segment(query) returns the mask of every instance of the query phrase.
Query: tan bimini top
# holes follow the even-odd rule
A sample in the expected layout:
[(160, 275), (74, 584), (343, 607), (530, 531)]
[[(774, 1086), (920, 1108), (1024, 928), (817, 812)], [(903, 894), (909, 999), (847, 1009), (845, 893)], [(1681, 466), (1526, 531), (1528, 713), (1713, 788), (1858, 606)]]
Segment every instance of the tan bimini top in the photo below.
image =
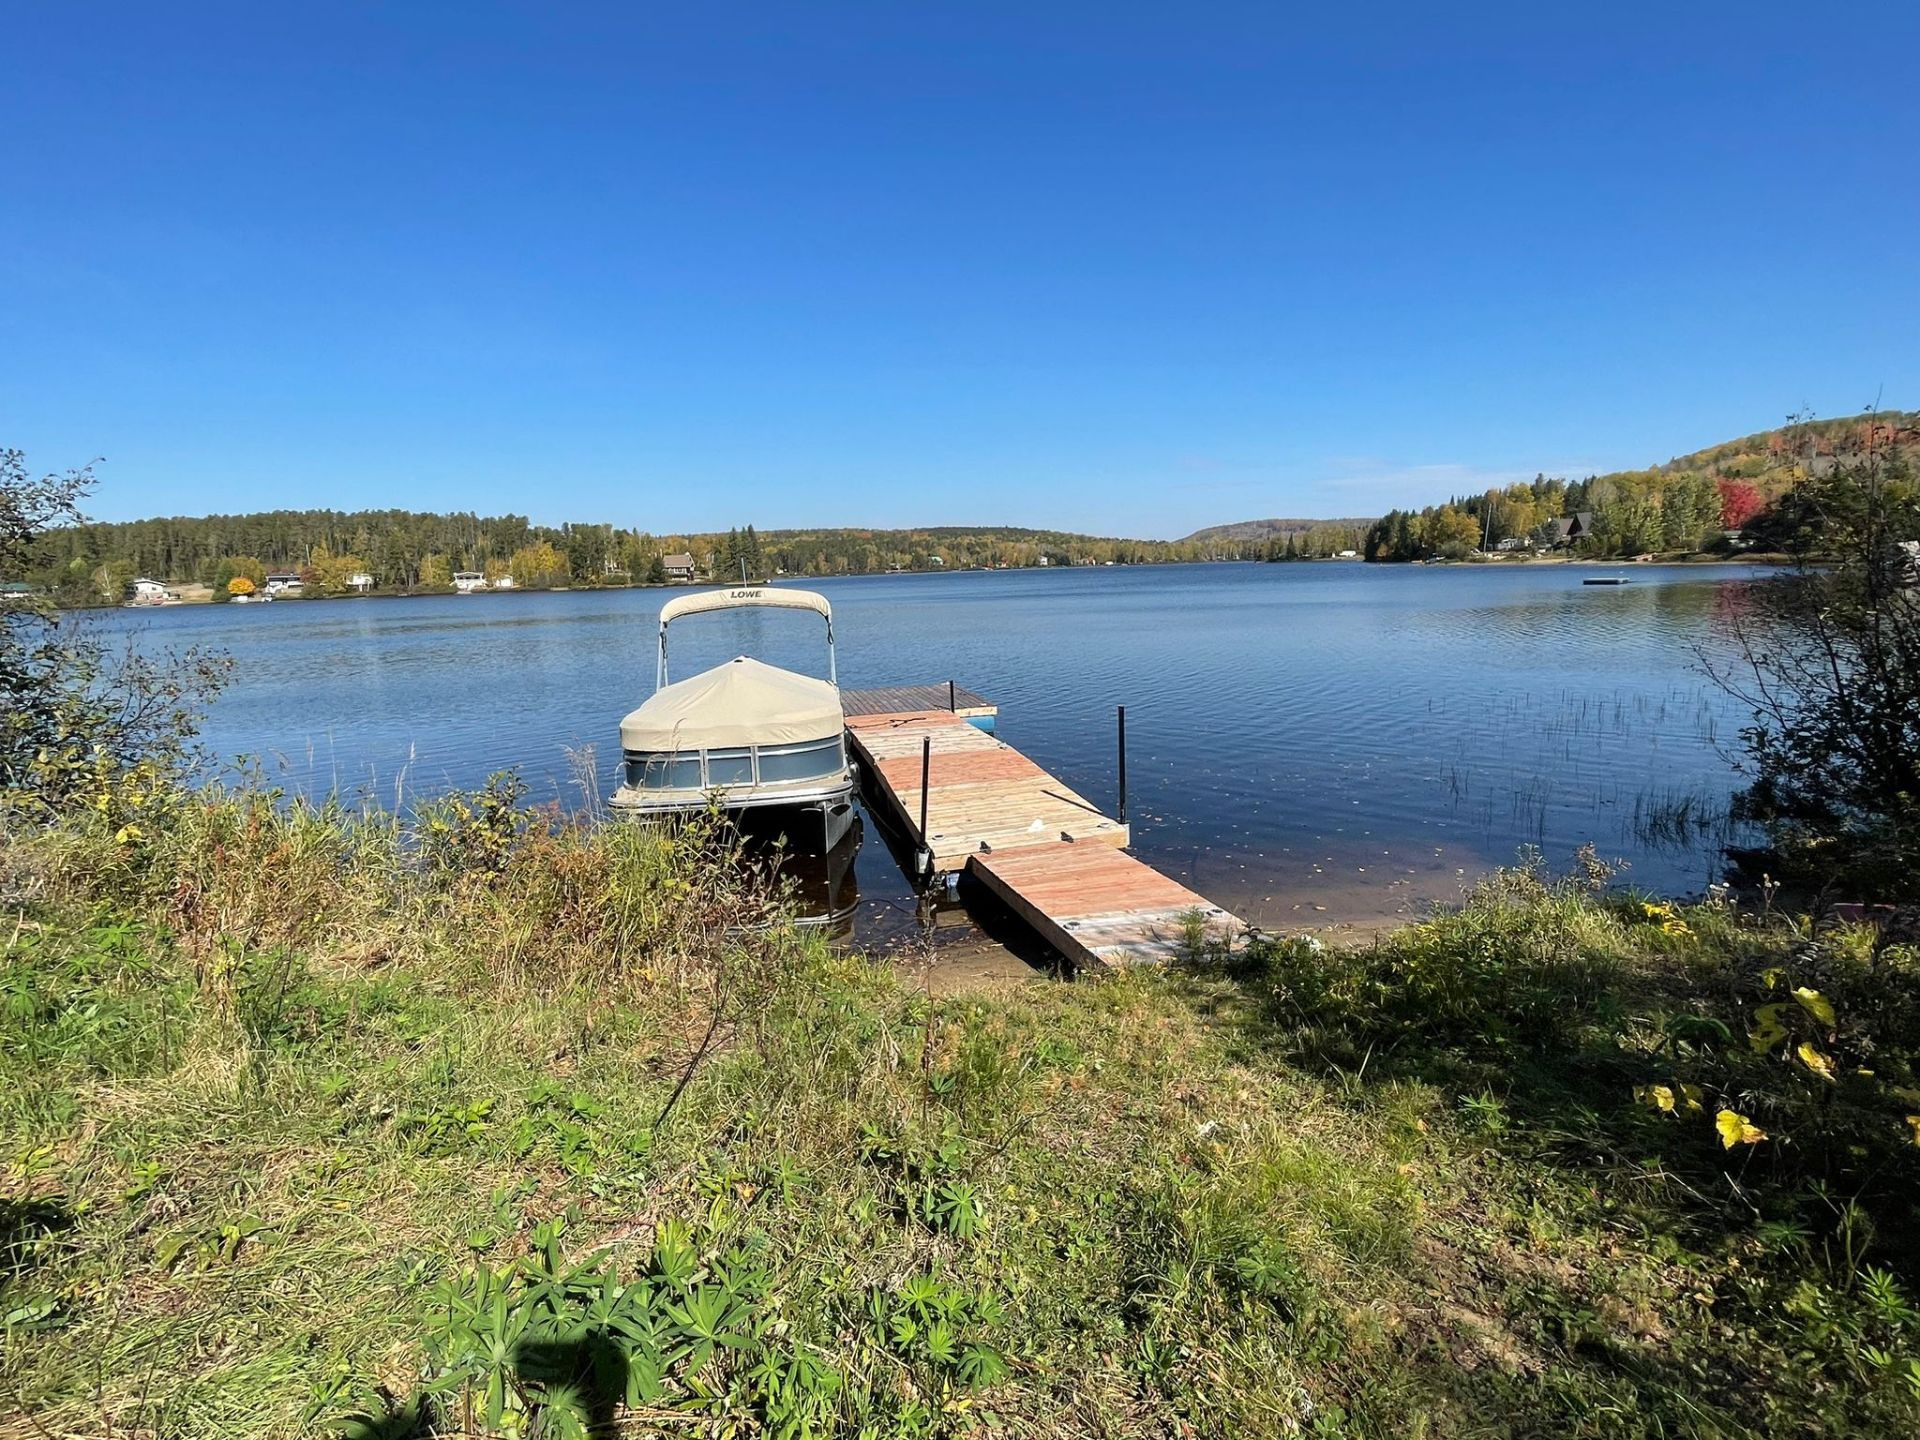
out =
[(844, 730), (845, 722), (838, 689), (833, 684), (775, 667), (750, 657), (740, 658), (658, 690), (645, 704), (624, 718), (619, 729), (624, 752), (688, 752), (714, 748), (796, 744), (836, 737)]
[(812, 591), (770, 586), (741, 586), (730, 589), (710, 591), (677, 597), (666, 604), (659, 615), (662, 630), (673, 620), (686, 615), (743, 607), (765, 607), (809, 610), (831, 620), (831, 608), (824, 596)]

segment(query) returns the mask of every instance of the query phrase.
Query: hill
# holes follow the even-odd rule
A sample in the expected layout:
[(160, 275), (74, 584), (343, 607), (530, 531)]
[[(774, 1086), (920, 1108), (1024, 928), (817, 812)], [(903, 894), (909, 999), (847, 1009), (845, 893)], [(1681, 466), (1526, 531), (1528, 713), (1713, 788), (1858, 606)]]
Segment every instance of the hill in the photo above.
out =
[[(1475, 495), (1451, 497), (1418, 510), (1391, 511), (1368, 528), (1362, 550), (1369, 560), (1466, 559), (1482, 549), (1532, 550), (1554, 546), (1595, 558), (1754, 552), (1780, 548), (1777, 502), (1799, 481), (1824, 474), (1845, 457), (1875, 451), (1906, 461), (1920, 450), (1920, 412), (1883, 411), (1825, 420), (1794, 419), (1779, 427), (1712, 445), (1646, 468), (1571, 479), (1545, 476)], [(1578, 532), (1570, 535), (1557, 522), (1580, 516)]]
[(1920, 411), (1886, 411), (1825, 420), (1790, 418), (1785, 425), (1714, 445), (1673, 459), (1658, 468), (1668, 472), (1699, 471), (1721, 477), (1754, 478), (1799, 467), (1818, 468), (1819, 462), (1849, 448), (1863, 448), (1868, 445), (1910, 448), (1920, 443)]
[(1371, 517), (1329, 519), (1287, 518), (1256, 519), (1211, 526), (1195, 531), (1184, 539), (1199, 543), (1251, 541), (1266, 541), (1285, 538), (1289, 534), (1300, 536), (1312, 532), (1316, 527), (1331, 526), (1363, 530), (1371, 521)]

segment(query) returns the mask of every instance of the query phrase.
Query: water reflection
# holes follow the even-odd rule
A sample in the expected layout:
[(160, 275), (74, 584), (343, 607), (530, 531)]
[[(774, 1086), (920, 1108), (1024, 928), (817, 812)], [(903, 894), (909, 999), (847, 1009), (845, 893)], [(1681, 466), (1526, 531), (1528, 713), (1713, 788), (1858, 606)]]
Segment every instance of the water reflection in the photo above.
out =
[(749, 832), (742, 852), (744, 863), (768, 875), (788, 895), (800, 924), (821, 929), (835, 939), (852, 940), (860, 907), (860, 894), (856, 864), (863, 840), (863, 823), (857, 816), (847, 834), (830, 850), (789, 847), (784, 836)]

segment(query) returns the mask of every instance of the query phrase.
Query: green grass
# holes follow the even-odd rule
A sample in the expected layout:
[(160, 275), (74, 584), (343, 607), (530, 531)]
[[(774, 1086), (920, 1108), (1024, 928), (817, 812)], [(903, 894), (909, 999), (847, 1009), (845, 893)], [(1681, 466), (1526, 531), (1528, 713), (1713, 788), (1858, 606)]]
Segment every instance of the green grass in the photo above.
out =
[[(1, 839), (0, 1162), (5, 1164), (0, 1431), (39, 1435), (253, 1435), (458, 1432), (797, 1435), (1894, 1435), (1919, 1425), (1911, 1136), (1913, 956), (1712, 907), (1650, 912), (1639, 900), (1510, 874), (1453, 913), (1358, 951), (1283, 944), (1192, 970), (934, 999), (794, 928), (713, 854), (711, 837), (576, 831), (521, 815), (494, 795), (455, 798), (414, 826), (226, 794), (178, 802), (118, 843), (119, 823), (10, 830)], [(1837, 1009), (1829, 1026), (1797, 1000), (1783, 1022), (1845, 1074), (1826, 1082), (1781, 1044), (1757, 1053), (1746, 1038), (1759, 1004), (1803, 989)], [(1712, 1117), (1735, 1102), (1767, 1140), (1723, 1147)]]

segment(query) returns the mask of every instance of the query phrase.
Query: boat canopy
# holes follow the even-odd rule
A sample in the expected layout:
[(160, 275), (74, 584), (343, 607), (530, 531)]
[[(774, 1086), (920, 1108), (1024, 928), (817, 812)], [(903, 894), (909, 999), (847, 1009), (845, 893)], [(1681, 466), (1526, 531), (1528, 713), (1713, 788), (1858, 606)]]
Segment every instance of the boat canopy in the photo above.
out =
[(846, 725), (836, 685), (785, 670), (748, 657), (740, 657), (688, 679), (665, 686), (621, 722), (621, 741), (624, 752), (683, 753), (722, 747), (790, 745), (839, 737)]
[(673, 620), (689, 615), (739, 608), (764, 607), (809, 610), (826, 620), (829, 680), (837, 681), (831, 606), (825, 597), (815, 592), (781, 587), (745, 586), (678, 597), (664, 605), (659, 616), (657, 684), (661, 689), (667, 688), (667, 630)]
[(734, 608), (759, 606), (810, 610), (831, 621), (831, 607), (825, 597), (815, 592), (796, 589), (754, 586), (712, 591), (679, 597), (668, 602), (660, 613), (660, 623), (663, 628), (673, 620), (686, 615)]

